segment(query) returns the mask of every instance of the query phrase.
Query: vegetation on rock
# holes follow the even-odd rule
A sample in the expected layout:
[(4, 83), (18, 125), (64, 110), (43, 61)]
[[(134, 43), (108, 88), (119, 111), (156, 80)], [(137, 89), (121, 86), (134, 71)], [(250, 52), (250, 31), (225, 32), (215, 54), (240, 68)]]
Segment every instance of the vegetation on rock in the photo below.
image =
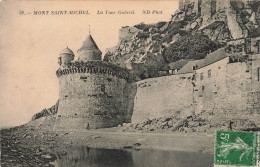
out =
[(220, 44), (216, 42), (210, 40), (207, 36), (200, 34), (193, 34), (195, 35), (189, 34), (191, 35), (187, 35), (183, 36), (179, 39), (173, 44), (170, 47), (166, 48), (164, 55), (164, 56), (168, 63), (169, 62), (177, 61), (181, 59), (203, 59), (210, 51), (214, 51), (218, 49), (220, 46)]

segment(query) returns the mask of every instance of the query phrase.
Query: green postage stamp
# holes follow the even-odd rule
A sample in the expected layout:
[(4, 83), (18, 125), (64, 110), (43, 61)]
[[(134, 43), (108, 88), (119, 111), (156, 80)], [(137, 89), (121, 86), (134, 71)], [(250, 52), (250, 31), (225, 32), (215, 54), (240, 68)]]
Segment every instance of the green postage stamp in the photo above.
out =
[(215, 150), (214, 162), (214, 166), (249, 166), (258, 167), (258, 133), (242, 132), (234, 132), (216, 131)]

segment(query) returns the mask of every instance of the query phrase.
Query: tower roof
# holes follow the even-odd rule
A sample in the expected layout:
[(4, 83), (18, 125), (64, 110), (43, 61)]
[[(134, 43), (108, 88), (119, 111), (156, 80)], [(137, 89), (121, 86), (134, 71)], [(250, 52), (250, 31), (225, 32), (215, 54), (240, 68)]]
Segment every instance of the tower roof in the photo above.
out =
[(73, 51), (67, 47), (68, 48), (64, 48), (60, 53), (61, 54), (67, 54), (74, 55)]
[(97, 51), (101, 53), (101, 52), (95, 42), (91, 35), (88, 35), (86, 39), (83, 43), (81, 47), (78, 51), (78, 52), (82, 50), (90, 50)]

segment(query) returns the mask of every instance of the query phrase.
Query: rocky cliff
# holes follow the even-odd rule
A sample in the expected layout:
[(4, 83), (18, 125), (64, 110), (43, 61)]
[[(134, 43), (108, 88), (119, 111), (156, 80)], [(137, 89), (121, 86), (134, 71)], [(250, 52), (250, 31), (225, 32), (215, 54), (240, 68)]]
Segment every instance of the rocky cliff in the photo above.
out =
[(122, 27), (119, 32), (119, 41), (116, 47), (108, 50), (104, 57), (104, 60), (131, 69), (138, 79), (152, 78), (158, 76), (158, 70), (163, 69), (167, 64), (182, 59), (203, 59), (208, 53), (226, 45), (228, 41), (245, 37), (256, 29), (259, 25), (259, 1), (244, 1), (223, 1), (212, 3), (207, 3), (207, 1), (194, 1), (186, 4), (172, 15), (172, 19), (167, 22), (159, 22), (155, 24), (149, 24), (141, 23), (131, 27)]
[(57, 113), (59, 104), (59, 101), (57, 101), (56, 104), (51, 107), (47, 109), (43, 109), (41, 112), (37, 113), (34, 115), (33, 116), (31, 120), (33, 121), (40, 118), (48, 116), (55, 115)]

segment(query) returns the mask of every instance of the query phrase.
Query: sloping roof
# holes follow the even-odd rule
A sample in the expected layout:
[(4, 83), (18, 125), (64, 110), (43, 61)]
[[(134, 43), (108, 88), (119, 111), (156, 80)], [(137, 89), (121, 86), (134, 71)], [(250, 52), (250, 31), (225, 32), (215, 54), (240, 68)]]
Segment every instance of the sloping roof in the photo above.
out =
[(180, 74), (190, 73), (193, 72), (193, 67), (196, 66), (196, 68), (199, 68), (203, 66), (204, 65), (204, 61), (206, 60), (202, 59), (199, 59), (201, 60), (194, 60), (190, 61), (181, 68), (178, 72)]
[(259, 27), (257, 28), (252, 32), (250, 33), (249, 34), (247, 38), (251, 38), (260, 37), (260, 27)]
[(73, 51), (67, 47), (68, 48), (64, 48), (60, 53), (61, 54), (67, 54), (74, 55)]
[(160, 71), (168, 71), (169, 69), (168, 65), (167, 64), (165, 65), (162, 67), (161, 67)]
[(91, 35), (88, 35), (88, 36), (84, 42), (83, 43), (81, 47), (78, 51), (78, 52), (82, 50), (90, 50), (97, 51), (101, 53), (101, 52), (93, 39)]
[(205, 57), (205, 61), (204, 62), (203, 67), (216, 62), (220, 60), (229, 56), (227, 52), (226, 54), (225, 48), (223, 48), (216, 50), (216, 51), (209, 54)]
[(188, 59), (181, 59), (175, 62), (170, 63), (168, 64), (169, 68), (170, 69), (174, 70), (177, 69), (181, 69), (184, 65), (188, 63), (188, 61), (192, 61)]

